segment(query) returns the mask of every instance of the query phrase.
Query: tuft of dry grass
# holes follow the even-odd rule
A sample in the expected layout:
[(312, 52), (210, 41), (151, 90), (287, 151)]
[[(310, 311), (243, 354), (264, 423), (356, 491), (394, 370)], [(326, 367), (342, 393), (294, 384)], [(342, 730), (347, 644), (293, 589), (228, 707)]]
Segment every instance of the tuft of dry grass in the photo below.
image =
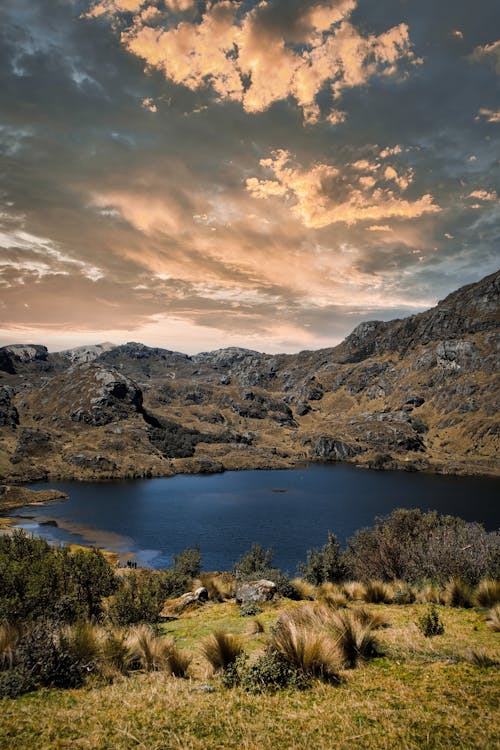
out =
[(333, 614), (328, 625), (335, 638), (335, 644), (344, 665), (349, 668), (354, 668), (358, 663), (380, 655), (379, 645), (370, 625), (362, 624), (354, 612), (350, 610), (342, 610)]
[(346, 607), (348, 603), (347, 597), (342, 588), (338, 587), (331, 583), (324, 583), (318, 588), (317, 597), (318, 601), (334, 609)]
[(0, 624), (0, 669), (7, 668), (12, 668), (14, 660), (14, 655), (15, 649), (20, 637), (20, 629), (6, 621), (5, 623)]
[(248, 635), (256, 635), (264, 633), (265, 629), (263, 623), (257, 618), (255, 618), (250, 621), (246, 631)]
[(319, 630), (297, 622), (292, 611), (281, 615), (271, 636), (270, 643), (271, 648), (279, 652), (291, 666), (302, 671), (305, 675), (320, 679), (331, 684), (338, 684), (340, 680), (338, 655), (332, 640)]
[(165, 666), (168, 672), (175, 677), (182, 678), (187, 678), (189, 674), (189, 669), (192, 662), (192, 655), (185, 650), (177, 647), (173, 640), (169, 639), (165, 639), (164, 649), (165, 659)]
[(451, 578), (447, 585), (444, 594), (445, 603), (449, 606), (454, 607), (469, 608), (473, 606), (473, 593), (470, 586), (460, 578)]
[(417, 603), (425, 603), (444, 604), (444, 594), (441, 588), (436, 585), (431, 583), (424, 584), (417, 592), (416, 599)]
[(377, 604), (387, 603), (391, 603), (393, 599), (393, 593), (390, 586), (384, 582), (375, 580), (376, 581), (370, 581), (366, 584), (363, 598), (365, 602)]
[(201, 573), (199, 577), (199, 584), (207, 589), (209, 599), (216, 602), (223, 602), (233, 596), (234, 588), (234, 579), (232, 575), (228, 573)]
[(488, 608), (493, 607), (500, 602), (500, 581), (493, 579), (482, 579), (474, 591), (474, 600), (477, 605), (481, 607)]
[(240, 638), (233, 634), (220, 630), (216, 630), (201, 641), (201, 650), (204, 656), (211, 666), (214, 672), (220, 672), (226, 669), (230, 665), (234, 663), (238, 656), (242, 653), (243, 649)]
[(350, 610), (353, 616), (364, 626), (368, 626), (373, 630), (389, 627), (389, 622), (383, 613), (376, 611), (371, 611), (364, 607), (356, 607)]
[(500, 604), (496, 604), (490, 611), (488, 615), (487, 622), (488, 627), (494, 632), (500, 632)]
[(342, 584), (342, 590), (346, 597), (351, 601), (363, 601), (365, 594), (365, 585), (359, 582), (354, 581), (350, 582)]
[(493, 659), (488, 655), (484, 649), (475, 649), (470, 651), (467, 661), (474, 666), (481, 668), (487, 668), (497, 666), (498, 662)]
[(134, 666), (147, 672), (163, 669), (167, 666), (168, 656), (172, 644), (169, 640), (156, 635), (150, 626), (142, 624), (133, 628), (129, 633), (127, 639), (127, 644), (131, 654), (131, 661)]
[(302, 600), (307, 600), (312, 601), (316, 599), (317, 595), (317, 590), (315, 586), (301, 578), (294, 578), (291, 582), (297, 591), (299, 595)]
[(101, 659), (99, 669), (101, 675), (111, 681), (118, 675), (127, 675), (133, 664), (134, 655), (130, 648), (127, 636), (127, 634), (118, 628), (113, 628), (101, 631), (100, 636)]

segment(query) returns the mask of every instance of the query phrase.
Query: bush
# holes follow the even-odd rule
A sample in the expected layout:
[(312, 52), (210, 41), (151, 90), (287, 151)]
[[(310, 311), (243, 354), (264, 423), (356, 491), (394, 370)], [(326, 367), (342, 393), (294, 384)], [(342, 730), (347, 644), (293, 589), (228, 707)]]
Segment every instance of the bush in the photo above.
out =
[(160, 572), (149, 570), (141, 570), (128, 573), (122, 578), (120, 587), (108, 604), (108, 615), (113, 623), (119, 625), (130, 625), (146, 622), (153, 623), (158, 622), (165, 600), (169, 597), (179, 595), (185, 591), (190, 580), (179, 575), (173, 570), (167, 570)]
[(7, 695), (11, 697), (42, 687), (76, 688), (82, 685), (88, 673), (88, 666), (86, 662), (72, 652), (66, 639), (53, 623), (46, 622), (40, 622), (31, 626), (20, 639), (15, 650), (14, 659), (14, 668), (3, 672), (0, 677), (0, 695)]
[(297, 572), (305, 581), (316, 586), (328, 582), (335, 583), (344, 579), (346, 571), (339, 545), (334, 534), (329, 532), (327, 543), (321, 548), (314, 548), (307, 552), (307, 559), (305, 564), (299, 564)]
[(264, 550), (260, 544), (255, 543), (248, 552), (243, 555), (238, 562), (234, 564), (233, 571), (236, 579), (240, 581), (249, 580), (256, 578), (264, 578), (263, 574), (271, 568), (273, 553), (271, 549)]
[(116, 590), (118, 581), (113, 569), (99, 550), (79, 551), (73, 554), (66, 548), (59, 549), (49, 546), (44, 540), (31, 537), (21, 530), (16, 530), (10, 535), (0, 536), (0, 618), (14, 623), (45, 619), (49, 611), (54, 620), (70, 623), (82, 618), (100, 618), (102, 614), (102, 600)]
[(176, 577), (182, 579), (191, 579), (195, 578), (200, 574), (201, 564), (201, 555), (199, 546), (192, 548), (187, 548), (173, 556), (174, 565), (173, 572)]
[(239, 611), (241, 616), (246, 617), (252, 617), (261, 614), (262, 610), (257, 603), (253, 602), (246, 602), (240, 605)]
[(249, 665), (247, 654), (240, 655), (230, 668), (225, 671), (222, 676), (223, 685), (229, 688), (238, 686), (247, 691), (255, 694), (280, 690), (287, 688), (304, 689), (310, 686), (310, 679), (300, 670), (290, 664), (282, 654), (269, 647), (255, 662)]
[(428, 607), (426, 612), (418, 619), (418, 627), (425, 637), (432, 637), (442, 635), (445, 630), (443, 622), (441, 620), (436, 606), (433, 604)]
[(483, 577), (500, 578), (500, 533), (487, 531), (479, 524), (466, 522), (453, 516), (441, 516), (434, 512), (425, 513), (416, 509), (411, 510), (397, 509), (385, 518), (377, 518), (374, 528), (359, 531), (349, 540), (345, 560), (350, 575), (361, 580), (378, 579), (383, 581), (400, 580), (415, 584), (426, 579), (442, 584), (453, 577), (459, 577), (473, 586)]

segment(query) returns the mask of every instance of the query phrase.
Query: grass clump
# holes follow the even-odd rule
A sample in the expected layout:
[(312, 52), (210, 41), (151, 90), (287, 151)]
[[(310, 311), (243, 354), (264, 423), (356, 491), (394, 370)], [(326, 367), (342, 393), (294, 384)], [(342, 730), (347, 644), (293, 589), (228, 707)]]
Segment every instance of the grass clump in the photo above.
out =
[(476, 666), (483, 669), (493, 667), (498, 665), (498, 662), (490, 657), (485, 650), (480, 648), (480, 649), (471, 650), (468, 657), (467, 661), (474, 666)]
[(425, 637), (432, 637), (444, 634), (445, 630), (444, 625), (439, 616), (439, 613), (435, 604), (431, 604), (423, 615), (418, 619), (418, 626), (420, 630)]
[(233, 634), (220, 630), (216, 630), (204, 639), (201, 644), (201, 649), (204, 656), (212, 668), (214, 672), (224, 672), (237, 658), (242, 653), (243, 649), (240, 639)]
[(370, 624), (364, 624), (354, 611), (344, 610), (333, 614), (328, 624), (335, 637), (335, 645), (343, 664), (348, 668), (355, 668), (359, 661), (364, 661), (380, 655), (381, 651)]
[(296, 622), (293, 611), (281, 615), (272, 633), (270, 643), (271, 648), (281, 654), (291, 667), (299, 670), (309, 677), (313, 677), (332, 684), (340, 683), (339, 666), (339, 659), (333, 643), (327, 635), (316, 628), (302, 624), (300, 620)]
[(474, 592), (474, 600), (479, 607), (489, 608), (494, 606), (500, 602), (500, 581), (492, 579), (482, 579)]
[(473, 593), (471, 587), (462, 578), (451, 578), (445, 590), (444, 597), (445, 603), (449, 606), (453, 607), (470, 608), (473, 606)]
[(365, 587), (363, 598), (365, 602), (379, 604), (392, 602), (392, 592), (389, 585), (379, 580), (368, 581)]
[(491, 609), (488, 615), (487, 622), (488, 627), (494, 632), (500, 632), (500, 604), (498, 604)]

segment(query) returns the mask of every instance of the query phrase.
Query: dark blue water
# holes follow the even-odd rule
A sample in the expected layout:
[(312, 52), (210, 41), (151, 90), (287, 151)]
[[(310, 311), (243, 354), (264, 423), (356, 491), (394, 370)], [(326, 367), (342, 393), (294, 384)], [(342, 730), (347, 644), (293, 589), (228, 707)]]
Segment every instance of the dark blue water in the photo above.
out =
[[(394, 472), (375, 472), (342, 465), (313, 465), (296, 470), (244, 471), (210, 475), (179, 475), (172, 478), (101, 483), (62, 482), (48, 485), (67, 492), (71, 499), (38, 507), (26, 507), (15, 514), (34, 517), (20, 521), (23, 527), (50, 540), (104, 546), (122, 553), (134, 553), (140, 564), (159, 568), (171, 564), (173, 554), (188, 546), (200, 545), (205, 570), (228, 569), (254, 541), (274, 549), (274, 564), (293, 574), (298, 562), (304, 560), (308, 549), (325, 543), (328, 531), (334, 531), (342, 543), (359, 528), (372, 525), (376, 516), (386, 514), (396, 507), (432, 509), (482, 523), (490, 530), (500, 525), (499, 496), (500, 480), (494, 479)], [(40, 521), (54, 518), (60, 527), (39, 526)]]

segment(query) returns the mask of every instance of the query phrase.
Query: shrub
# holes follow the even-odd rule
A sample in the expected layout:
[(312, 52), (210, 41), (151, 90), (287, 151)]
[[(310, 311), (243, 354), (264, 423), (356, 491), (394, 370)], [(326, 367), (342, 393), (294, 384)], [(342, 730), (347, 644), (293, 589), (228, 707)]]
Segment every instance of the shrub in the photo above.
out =
[(223, 675), (222, 680), (225, 687), (232, 687), (239, 686), (248, 692), (256, 694), (266, 692), (272, 692), (287, 688), (304, 689), (310, 686), (310, 680), (305, 673), (296, 667), (292, 666), (282, 654), (272, 648), (268, 648), (264, 653), (257, 658), (255, 662), (249, 665), (247, 655), (242, 653)]
[(349, 668), (354, 668), (359, 661), (379, 656), (381, 652), (376, 638), (370, 625), (361, 623), (360, 616), (349, 610), (344, 610), (332, 614), (328, 624), (335, 637), (335, 644), (343, 664)]
[(420, 630), (425, 637), (432, 637), (442, 635), (445, 630), (444, 625), (440, 618), (437, 608), (434, 604), (431, 604), (423, 615), (418, 620), (418, 626)]
[(442, 583), (453, 577), (459, 577), (474, 586), (483, 577), (498, 578), (500, 571), (500, 533), (487, 531), (479, 524), (466, 522), (459, 518), (439, 515), (435, 512), (424, 513), (416, 509), (411, 510), (397, 509), (384, 518), (377, 518), (374, 528), (359, 531), (350, 539), (344, 559), (350, 575), (359, 579), (402, 580), (412, 583), (427, 579)]
[(307, 552), (307, 559), (305, 564), (299, 564), (298, 569), (298, 574), (307, 582), (317, 586), (328, 581), (334, 583), (340, 581), (345, 577), (346, 571), (339, 545), (334, 534), (329, 532), (327, 543), (321, 548), (314, 548)]
[(390, 587), (384, 582), (374, 580), (376, 581), (369, 581), (366, 585), (363, 597), (366, 603), (390, 603), (392, 600), (392, 593)]
[(301, 671), (309, 677), (314, 677), (335, 685), (341, 680), (338, 671), (338, 659), (331, 641), (321, 631), (295, 623), (293, 613), (286, 613), (281, 615), (272, 633), (270, 644), (272, 649), (280, 653), (293, 668)]
[(244, 617), (250, 616), (252, 617), (259, 614), (263, 611), (258, 604), (254, 602), (245, 602), (241, 604), (239, 609), (240, 615)]
[(469, 608), (473, 606), (473, 601), (472, 590), (470, 586), (460, 578), (452, 578), (446, 587), (444, 594), (444, 598), (447, 605), (453, 607)]
[(31, 690), (41, 686), (51, 687), (70, 688), (78, 687), (82, 685), (88, 673), (87, 663), (72, 652), (64, 635), (52, 624), (48, 622), (39, 622), (28, 629), (19, 641), (15, 653), (15, 670), (18, 676), (19, 684), (24, 686), (24, 690)]
[(474, 601), (481, 607), (487, 608), (495, 606), (496, 604), (500, 602), (500, 580), (483, 579), (477, 587), (474, 593)]
[(187, 579), (191, 579), (195, 578), (199, 575), (201, 567), (201, 555), (199, 546), (192, 548), (187, 548), (173, 556), (174, 565), (173, 568), (174, 575), (179, 578)]
[(488, 615), (487, 622), (488, 627), (494, 632), (500, 632), (500, 604), (498, 604), (491, 609)]
[(102, 599), (115, 591), (118, 581), (113, 569), (99, 550), (78, 551), (72, 554), (67, 548), (60, 549), (49, 546), (44, 540), (31, 537), (21, 530), (15, 530), (12, 534), (0, 536), (0, 618), (13, 622), (26, 622), (46, 618), (48, 611), (54, 620), (69, 623), (84, 618), (100, 618), (102, 614)]
[(238, 562), (234, 564), (233, 571), (237, 580), (249, 580), (253, 578), (262, 578), (265, 571), (267, 571), (271, 568), (273, 553), (271, 549), (264, 550), (260, 544), (255, 543), (248, 552), (243, 555)]
[(188, 579), (180, 578), (170, 570), (159, 572), (149, 570), (132, 571), (124, 576), (119, 589), (109, 602), (108, 607), (108, 615), (113, 623), (119, 625), (130, 625), (145, 622), (154, 623), (158, 621), (166, 598), (170, 596), (182, 593), (186, 588)]
[(203, 654), (211, 666), (214, 672), (224, 671), (242, 653), (243, 649), (239, 638), (232, 634), (217, 629), (203, 640), (201, 647)]

